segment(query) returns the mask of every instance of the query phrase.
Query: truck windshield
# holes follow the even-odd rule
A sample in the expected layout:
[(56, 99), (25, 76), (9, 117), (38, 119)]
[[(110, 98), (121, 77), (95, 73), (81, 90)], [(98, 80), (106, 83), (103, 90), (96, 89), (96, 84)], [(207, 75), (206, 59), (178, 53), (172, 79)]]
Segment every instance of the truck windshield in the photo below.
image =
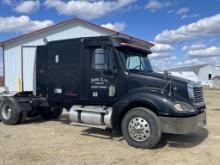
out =
[(120, 48), (122, 49), (118, 49), (121, 55), (123, 62), (125, 66), (126, 70), (133, 71), (149, 72), (153, 72), (153, 70), (151, 64), (147, 55), (143, 53), (138, 52), (138, 51), (128, 49)]

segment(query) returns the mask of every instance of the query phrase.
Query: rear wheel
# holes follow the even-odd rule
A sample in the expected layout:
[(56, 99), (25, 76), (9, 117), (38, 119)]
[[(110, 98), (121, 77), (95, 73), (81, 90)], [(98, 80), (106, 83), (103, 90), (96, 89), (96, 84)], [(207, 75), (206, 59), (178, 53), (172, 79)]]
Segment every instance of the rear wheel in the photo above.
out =
[(149, 149), (155, 147), (158, 143), (161, 137), (161, 128), (159, 119), (156, 114), (155, 114), (147, 108), (137, 107), (138, 108), (134, 108), (131, 110), (124, 116), (121, 127), (122, 129), (122, 133), (128, 144), (134, 147), (139, 148), (147, 148)]
[(21, 113), (19, 111), (19, 107), (12, 101), (8, 99), (4, 99), (6, 100), (3, 100), (0, 106), (0, 118), (4, 124), (13, 125), (18, 124), (21, 118)]
[(58, 119), (61, 115), (63, 111), (62, 108), (54, 107), (41, 107), (39, 111), (41, 117), (46, 120), (51, 120)]

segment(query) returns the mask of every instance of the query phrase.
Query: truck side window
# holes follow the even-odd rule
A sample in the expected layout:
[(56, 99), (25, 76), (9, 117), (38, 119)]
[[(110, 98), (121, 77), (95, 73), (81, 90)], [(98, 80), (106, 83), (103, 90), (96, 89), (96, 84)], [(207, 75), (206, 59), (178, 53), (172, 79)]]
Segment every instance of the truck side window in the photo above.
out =
[[(115, 54), (114, 50), (111, 48), (106, 48), (104, 49), (105, 55), (105, 60), (104, 58), (105, 63), (104, 70), (117, 70), (117, 68)], [(92, 52), (92, 69), (95, 70), (96, 70), (95, 67), (95, 49), (93, 49)]]
[(108, 60), (108, 70), (114, 71), (112, 70), (117, 70), (117, 66), (116, 62), (115, 53), (113, 49), (111, 48), (109, 48), (108, 50), (107, 48), (107, 52), (108, 56), (107, 54)]
[(143, 67), (143, 62), (140, 56), (129, 56), (128, 58), (127, 56), (127, 60), (126, 69), (128, 69), (129, 71), (129, 69), (144, 70)]

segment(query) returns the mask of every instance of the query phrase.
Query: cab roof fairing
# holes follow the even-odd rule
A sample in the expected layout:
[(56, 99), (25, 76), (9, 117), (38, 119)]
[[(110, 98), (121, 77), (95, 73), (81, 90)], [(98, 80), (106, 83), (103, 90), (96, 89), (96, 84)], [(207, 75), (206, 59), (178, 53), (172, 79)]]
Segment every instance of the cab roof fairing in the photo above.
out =
[(136, 49), (140, 51), (145, 53), (150, 54), (152, 53), (150, 47), (151, 49), (151, 47), (147, 45), (140, 42), (134, 41), (131, 39), (122, 38), (116, 37), (112, 37), (111, 39), (114, 47), (127, 47), (131, 49)]

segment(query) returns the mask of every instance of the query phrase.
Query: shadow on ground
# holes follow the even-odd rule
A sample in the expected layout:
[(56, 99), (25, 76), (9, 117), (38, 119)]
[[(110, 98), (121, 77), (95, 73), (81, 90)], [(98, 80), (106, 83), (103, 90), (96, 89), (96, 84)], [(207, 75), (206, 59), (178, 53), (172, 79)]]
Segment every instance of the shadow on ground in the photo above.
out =
[[(161, 139), (157, 147), (155, 148), (157, 149), (161, 148), (165, 146), (177, 148), (190, 148), (195, 147), (202, 143), (208, 136), (209, 135), (209, 131), (205, 128), (204, 128), (193, 134), (182, 135), (168, 134), (163, 134)], [(113, 132), (109, 129), (105, 130), (95, 128), (91, 128), (85, 127), (81, 133), (81, 135), (86, 136), (90, 136), (96, 138), (109, 139), (121, 141), (124, 140), (124, 139), (121, 134), (117, 134)], [(64, 114), (61, 119), (60, 122), (61, 120), (63, 124), (70, 124), (70, 122), (67, 114)]]
[(27, 124), (39, 124), (44, 123), (49, 121), (43, 119), (39, 116), (36, 117), (28, 118), (22, 119), (22, 120), (20, 124), (22, 125)]
[(162, 138), (157, 148), (159, 148), (163, 147), (167, 145), (168, 147), (181, 148), (190, 148), (195, 147), (202, 143), (208, 136), (209, 133), (207, 129), (206, 128), (202, 128), (202, 129), (195, 133), (191, 134), (180, 135), (172, 134), (163, 134)]
[(47, 122), (54, 121), (60, 122), (65, 124), (69, 124), (70, 123), (69, 119), (69, 115), (67, 114), (63, 114), (60, 119), (52, 120), (45, 120), (40, 117), (40, 115), (39, 115), (35, 117), (29, 117), (31, 118), (25, 117), (25, 119), (22, 119), (22, 120), (20, 124), (39, 124)]
[[(159, 149), (164, 147), (166, 146), (176, 148), (190, 148), (195, 147), (202, 143), (208, 136), (209, 133), (207, 129), (204, 128), (199, 131), (195, 133), (191, 134), (183, 135), (165, 134), (163, 134), (161, 139), (158, 145), (155, 149)], [(119, 134), (115, 134), (110, 130), (102, 130), (94, 128), (88, 128), (83, 130), (81, 135), (95, 137), (97, 138), (112, 139), (120, 141), (124, 140), (124, 138)]]
[[(157, 147), (155, 148), (158, 149), (166, 146), (170, 147), (181, 148), (191, 148), (197, 146), (203, 142), (208, 136), (209, 132), (206, 128), (204, 128), (199, 131), (195, 133), (191, 134), (184, 135), (164, 134), (163, 134), (161, 139)], [(112, 131), (111, 129), (104, 130), (96, 128), (92, 128), (84, 127), (86, 128), (82, 130), (81, 135), (84, 136), (89, 136), (94, 138), (98, 138), (116, 140), (120, 141), (124, 140), (124, 139), (121, 134), (117, 134)], [(46, 122), (49, 122), (45, 120), (44, 120), (40, 117), (38, 115), (38, 117), (27, 119), (22, 122), (22, 124), (38, 124)], [(63, 114), (61, 118), (58, 120), (54, 120), (63, 124), (67, 124), (70, 125), (68, 114)]]
[(220, 111), (220, 108), (214, 108), (211, 110), (216, 111)]

